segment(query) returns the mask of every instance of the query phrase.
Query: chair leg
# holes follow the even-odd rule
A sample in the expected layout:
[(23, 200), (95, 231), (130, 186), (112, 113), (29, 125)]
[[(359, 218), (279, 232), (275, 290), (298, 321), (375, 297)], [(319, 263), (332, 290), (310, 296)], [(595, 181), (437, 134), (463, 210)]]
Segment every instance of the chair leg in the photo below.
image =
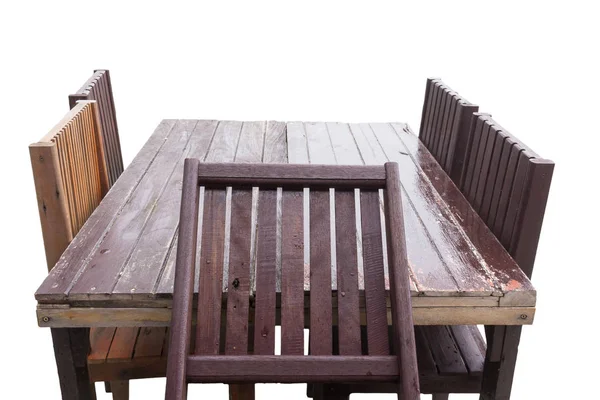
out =
[(111, 381), (110, 386), (112, 393), (113, 400), (129, 400), (129, 380), (120, 380), (118, 381)]
[(448, 400), (449, 398), (449, 394), (447, 393), (436, 393), (432, 395), (432, 400)]
[(230, 384), (229, 387), (229, 400), (255, 400), (255, 384)]
[(89, 376), (87, 364), (87, 357), (90, 349), (89, 334), (89, 328), (52, 328), (51, 331), (62, 396), (62, 400), (96, 400), (96, 394), (94, 385)]
[(511, 392), (522, 326), (486, 326), (487, 349), (482, 381), (482, 386), (480, 400), (509, 400)]

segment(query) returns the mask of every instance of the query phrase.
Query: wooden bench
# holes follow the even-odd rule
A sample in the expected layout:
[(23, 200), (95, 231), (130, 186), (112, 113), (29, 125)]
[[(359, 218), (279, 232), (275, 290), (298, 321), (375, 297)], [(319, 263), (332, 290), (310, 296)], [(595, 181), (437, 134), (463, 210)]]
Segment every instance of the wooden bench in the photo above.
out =
[[(48, 269), (52, 269), (73, 238), (79, 231), (105, 195), (123, 171), (123, 165), (109, 70), (96, 70), (93, 75), (76, 93), (69, 96), (70, 111), (44, 138), (30, 146), (30, 151)], [(154, 345), (146, 340), (137, 340), (140, 328), (93, 328), (90, 333), (91, 351), (89, 359), (91, 381), (122, 380), (118, 377), (132, 373), (122, 373), (124, 365), (136, 371), (143, 369), (137, 365), (131, 366), (125, 354), (130, 350), (138, 349), (136, 359), (153, 351)], [(122, 400), (128, 398), (128, 382), (120, 381), (106, 387), (114, 392), (114, 399)], [(144, 339), (164, 335), (164, 328), (145, 328), (140, 336)], [(156, 368), (150, 367), (139, 375), (148, 378)], [(107, 368), (97, 371), (97, 364), (106, 364)], [(105, 379), (108, 375), (116, 378)]]
[[(177, 253), (173, 309), (167, 370), (166, 399), (186, 399), (188, 382), (202, 383), (309, 382), (396, 382), (398, 398), (419, 399), (419, 385), (411, 302), (409, 272), (404, 235), (398, 164), (392, 162), (382, 166), (347, 166), (236, 164), (201, 164), (196, 158), (185, 161)], [(231, 222), (225, 326), (223, 333), (221, 317), (226, 186), (231, 186)], [(335, 229), (337, 260), (337, 316), (332, 315), (330, 232), (330, 187), (335, 189)], [(365, 286), (367, 355), (362, 355), (358, 276), (357, 238), (361, 231)], [(281, 305), (282, 355), (274, 357), (276, 314), (276, 259), (278, 230), (281, 230)], [(310, 284), (309, 313), (310, 345), (309, 355), (304, 355), (303, 343), (304, 315), (304, 277), (303, 254), (305, 245), (310, 248)], [(397, 355), (390, 353), (384, 274), (384, 245), (382, 239), (382, 223), (386, 230), (391, 300), (392, 340)], [(251, 258), (251, 229), (257, 229), (254, 317), (250, 318)], [(303, 222), (303, 188), (309, 188), (309, 243), (304, 243)], [(192, 318), (194, 286), (197, 263), (199, 267), (197, 329), (192, 333)], [(253, 187), (259, 187), (256, 226), (252, 223)], [(248, 356), (250, 319), (254, 319), (253, 354)], [(381, 222), (379, 188), (384, 192), (385, 220)], [(355, 210), (355, 189), (360, 189), (360, 217)], [(332, 329), (337, 324), (337, 356), (334, 352)], [(199, 229), (200, 194), (204, 196), (202, 221)], [(281, 193), (281, 226), (277, 226), (279, 193)], [(225, 342), (224, 356), (220, 353), (221, 341)], [(195, 346), (191, 348), (191, 336), (196, 334)], [(200, 254), (195, 253), (200, 242)]]

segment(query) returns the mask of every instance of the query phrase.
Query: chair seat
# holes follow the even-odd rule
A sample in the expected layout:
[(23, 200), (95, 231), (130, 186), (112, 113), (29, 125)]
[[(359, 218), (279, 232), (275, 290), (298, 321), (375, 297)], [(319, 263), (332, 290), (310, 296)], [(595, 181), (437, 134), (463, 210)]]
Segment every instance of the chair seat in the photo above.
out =
[[(478, 392), (485, 358), (485, 344), (482, 336), (476, 326), (418, 326), (415, 330), (421, 389), (425, 393), (439, 392), (445, 388), (455, 392)], [(91, 350), (88, 360), (90, 375), (93, 381), (104, 381), (148, 378), (165, 376), (168, 339), (168, 329), (163, 327), (128, 327), (126, 328), (92, 328), (90, 334)], [(395, 392), (395, 385), (389, 385), (389, 392)], [(381, 385), (381, 391), (386, 391), (388, 385)], [(357, 385), (353, 390), (360, 390), (362, 385)], [(362, 390), (369, 391), (367, 387), (363, 385)]]
[(164, 327), (135, 327), (103, 328), (91, 328), (90, 333), (90, 341), (91, 349), (88, 359), (88, 366), (91, 379), (95, 382), (102, 381), (123, 380), (158, 377), (165, 377), (168, 340), (168, 329)]

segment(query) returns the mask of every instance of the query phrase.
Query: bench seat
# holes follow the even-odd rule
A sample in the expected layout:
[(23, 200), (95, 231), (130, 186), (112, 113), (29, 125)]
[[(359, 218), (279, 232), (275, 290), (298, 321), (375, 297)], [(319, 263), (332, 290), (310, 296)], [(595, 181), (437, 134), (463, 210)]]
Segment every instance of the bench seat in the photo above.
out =
[[(485, 343), (482, 336), (476, 326), (417, 326), (415, 330), (421, 389), (422, 393), (450, 392), (477, 393), (480, 389), (485, 353)], [(90, 336), (91, 351), (87, 361), (92, 381), (108, 381), (160, 377), (165, 377), (168, 346), (168, 329), (164, 327), (127, 327), (125, 328), (92, 328)], [(395, 392), (396, 386), (378, 383), (378, 391)], [(351, 385), (352, 393), (371, 391), (364, 385)]]

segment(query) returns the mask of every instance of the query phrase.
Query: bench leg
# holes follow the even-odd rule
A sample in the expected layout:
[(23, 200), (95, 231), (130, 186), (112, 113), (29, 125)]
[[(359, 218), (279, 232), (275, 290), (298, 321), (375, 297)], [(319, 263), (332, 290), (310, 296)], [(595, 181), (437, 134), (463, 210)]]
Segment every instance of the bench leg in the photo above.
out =
[(118, 381), (111, 381), (110, 386), (112, 393), (113, 400), (129, 400), (129, 380), (120, 380)]
[(255, 400), (255, 384), (230, 384), (229, 387), (229, 396), (230, 400)]
[(62, 400), (96, 400), (96, 395), (94, 386), (89, 377), (87, 362), (87, 357), (90, 349), (89, 334), (89, 328), (52, 328), (51, 331), (62, 396)]
[(482, 387), (480, 396), (480, 400), (506, 400), (510, 399), (513, 379), (522, 327), (520, 326), (486, 326), (487, 349), (482, 381)]
[(449, 394), (447, 393), (436, 393), (432, 395), (432, 400), (448, 400), (449, 398)]

